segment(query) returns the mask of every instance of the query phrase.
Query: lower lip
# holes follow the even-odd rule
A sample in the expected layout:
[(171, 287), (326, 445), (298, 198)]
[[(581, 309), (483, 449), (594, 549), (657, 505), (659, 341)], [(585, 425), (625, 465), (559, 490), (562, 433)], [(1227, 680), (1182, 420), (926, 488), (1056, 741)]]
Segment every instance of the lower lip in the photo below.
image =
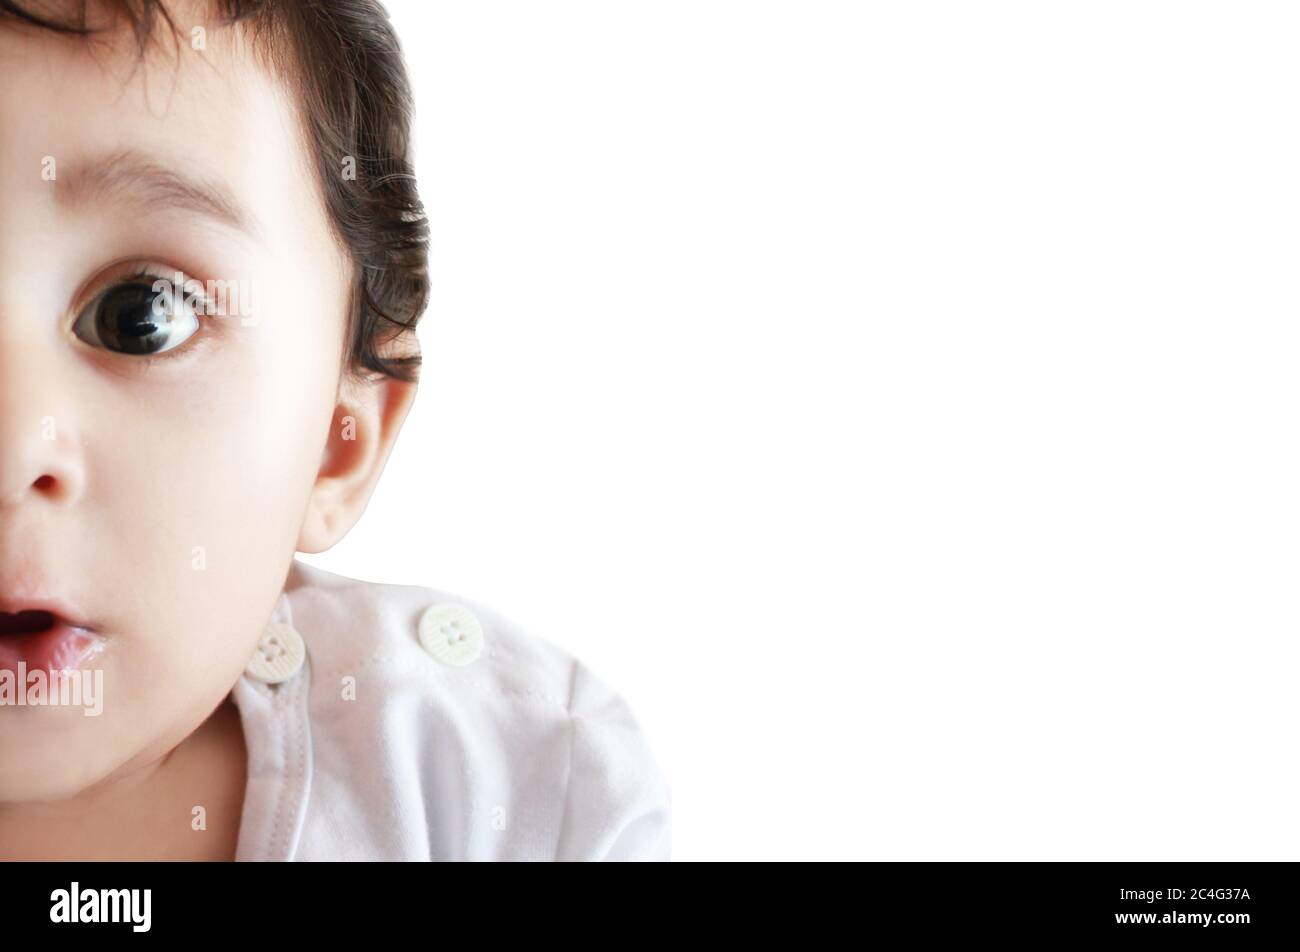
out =
[(103, 646), (103, 639), (87, 629), (70, 626), (64, 623), (59, 623), (49, 629), (34, 633), (0, 635), (0, 671), (8, 670), (17, 674), (22, 663), (27, 671), (42, 670), (52, 674), (61, 670), (76, 670), (82, 667), (99, 653)]

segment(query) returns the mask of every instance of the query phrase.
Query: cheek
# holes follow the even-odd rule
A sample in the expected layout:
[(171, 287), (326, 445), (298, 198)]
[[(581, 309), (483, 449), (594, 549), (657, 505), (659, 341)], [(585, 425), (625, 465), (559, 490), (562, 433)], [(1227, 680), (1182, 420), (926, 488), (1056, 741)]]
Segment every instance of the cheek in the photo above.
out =
[(115, 694), (128, 729), (177, 725), (178, 740), (225, 695), (251, 657), (281, 589), (293, 554), (333, 411), (335, 355), (307, 346), (283, 351), (269, 332), (251, 339), (262, 346), (226, 353), (191, 371), (181, 383), (155, 375), (103, 397), (96, 419), (88, 422), (95, 454), (87, 460), (86, 523), (100, 555), (102, 617), (114, 640), (103, 661), (106, 672), (106, 714), (115, 713)]
[(155, 394), (147, 409), (132, 403), (94, 423), (96, 452), (87, 462), (87, 505), (98, 508), (117, 539), (129, 544), (134, 540), (172, 561), (180, 545), (188, 562), (193, 549), (205, 550), (215, 564), (250, 556), (265, 543), (278, 548), (287, 532), (296, 531), (304, 503), (316, 476), (333, 406), (328, 399), (307, 400), (306, 395), (264, 385), (265, 379), (226, 380), (231, 389), (205, 398), (198, 388), (186, 394)]
[(241, 328), (236, 320), (212, 333), (217, 343), (196, 360), (173, 369), (164, 359), (134, 379), (103, 378), (91, 406), (98, 408), (86, 425), (86, 442), (95, 456), (87, 460), (88, 503), (103, 508), (104, 520), (119, 540), (135, 540), (166, 565), (206, 558), (208, 570), (249, 561), (268, 551), (278, 556), (295, 541), (306, 501), (318, 471), (334, 407), (341, 337), (335, 328), (318, 327), (290, 312), (288, 317), (259, 316), (256, 325)]

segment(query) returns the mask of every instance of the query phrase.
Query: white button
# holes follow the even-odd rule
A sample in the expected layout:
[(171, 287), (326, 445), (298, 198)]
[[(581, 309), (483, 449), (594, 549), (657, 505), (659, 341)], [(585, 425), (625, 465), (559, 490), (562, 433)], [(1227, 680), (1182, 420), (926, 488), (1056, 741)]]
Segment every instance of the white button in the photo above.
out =
[(465, 607), (452, 603), (438, 603), (427, 608), (420, 618), (418, 628), (420, 642), (426, 651), (440, 662), (453, 666), (467, 665), (479, 657), (484, 645), (484, 635), (482, 627), (477, 618)]
[(255, 680), (268, 684), (276, 684), (289, 680), (300, 670), (305, 659), (305, 644), (300, 634), (287, 623), (273, 622), (268, 625), (246, 670), (247, 674)]

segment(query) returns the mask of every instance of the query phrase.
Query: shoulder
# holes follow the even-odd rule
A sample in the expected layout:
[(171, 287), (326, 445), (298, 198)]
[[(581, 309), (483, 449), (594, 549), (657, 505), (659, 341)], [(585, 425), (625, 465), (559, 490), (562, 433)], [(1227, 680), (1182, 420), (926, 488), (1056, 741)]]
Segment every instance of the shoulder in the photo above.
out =
[(415, 809), (425, 825), (430, 858), (667, 859), (669, 854), (671, 794), (648, 742), (627, 701), (571, 654), (482, 604), (430, 587), (361, 581), (325, 571), (295, 560), (286, 589), (294, 620), (307, 645), (311, 669), (311, 727), (321, 773), (366, 763), (367, 776), (354, 775), (331, 792), (345, 809), (372, 811), (377, 800), (400, 816)]

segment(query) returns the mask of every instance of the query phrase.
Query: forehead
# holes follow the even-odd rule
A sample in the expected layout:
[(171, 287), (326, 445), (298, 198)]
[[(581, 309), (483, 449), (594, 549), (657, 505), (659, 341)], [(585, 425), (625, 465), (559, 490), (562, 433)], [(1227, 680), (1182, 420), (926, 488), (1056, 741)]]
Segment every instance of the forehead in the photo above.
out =
[[(309, 218), (315, 192), (306, 147), (291, 93), (252, 52), (239, 29), (206, 25), (203, 50), (191, 49), (189, 22), (177, 14), (181, 46), (178, 53), (166, 35), (141, 61), (130, 37), (121, 32), (106, 42), (58, 35), (48, 31), (0, 25), (0, 125), (4, 144), (0, 152), (0, 188), (17, 203), (26, 195), (34, 201), (54, 197), (46, 172), (52, 164), (56, 181), (65, 171), (71, 180), (58, 181), (59, 197), (110, 199), (130, 191), (131, 179), (111, 174), (104, 159), (132, 155), (154, 169), (153, 187), (165, 183), (166, 176), (207, 186), (212, 194), (249, 209), (282, 210), (300, 219)], [(81, 179), (93, 179), (97, 185), (127, 186), (116, 189), (82, 187)]]

